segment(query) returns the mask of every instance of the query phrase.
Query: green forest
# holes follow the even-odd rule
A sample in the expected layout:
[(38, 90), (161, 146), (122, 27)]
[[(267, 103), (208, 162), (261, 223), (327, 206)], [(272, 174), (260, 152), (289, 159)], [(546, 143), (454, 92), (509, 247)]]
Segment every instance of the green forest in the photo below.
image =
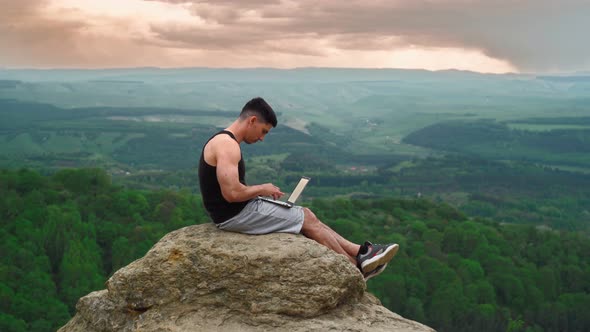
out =
[[(590, 165), (590, 131), (588, 127), (590, 123), (590, 117), (577, 117), (575, 118), (553, 118), (520, 120), (504, 123), (489, 120), (471, 121), (448, 121), (435, 124), (416, 131), (404, 138), (405, 143), (448, 151), (459, 152), (494, 159), (529, 161), (553, 165), (577, 166), (586, 167)], [(529, 124), (528, 130), (513, 129), (508, 125), (521, 125)], [(571, 126), (573, 122), (579, 127), (570, 128), (560, 126)], [(545, 126), (545, 130), (540, 130), (539, 126)], [(532, 130), (532, 126), (536, 126), (537, 130)]]
[(262, 95), (277, 112), (279, 124), (261, 144), (242, 146), (249, 184), (271, 182), (288, 193), (303, 174), (312, 179), (301, 200), (325, 222), (354, 241), (399, 242), (401, 251), (384, 273), (367, 284), (389, 309), (441, 331), (589, 331), (590, 255), (590, 77), (581, 76), (492, 75), (458, 71), (332, 69), (306, 68), (289, 70), (188, 68), (184, 69), (141, 68), (122, 70), (0, 70), (0, 275), (0, 331), (54, 331), (72, 316), (77, 298), (100, 288), (113, 272), (142, 255), (166, 233), (187, 225), (210, 222), (204, 211), (198, 189), (196, 164), (203, 144), (214, 133), (232, 123), (246, 100)]
[[(422, 198), (373, 197), (369, 198), (342, 197), (334, 199), (313, 199), (306, 202), (318, 217), (346, 237), (357, 242), (369, 240), (379, 243), (397, 242), (402, 249), (384, 273), (368, 282), (368, 288), (391, 310), (441, 331), (585, 331), (590, 329), (590, 243), (584, 233), (524, 225), (501, 223), (492, 218), (472, 217), (445, 203)], [(94, 290), (103, 289), (105, 280), (116, 270), (142, 255), (166, 233), (187, 225), (210, 222), (203, 209), (200, 197), (187, 190), (137, 190), (114, 184), (106, 170), (95, 168), (63, 169), (45, 176), (32, 169), (0, 170), (0, 243), (2, 255), (0, 259), (0, 331), (50, 331), (59, 328), (74, 314), (77, 299)]]
[[(263, 144), (243, 147), (250, 183), (272, 182), (287, 189), (292, 187), (302, 174), (312, 177), (313, 184), (306, 193), (311, 197), (421, 197), (450, 204), (472, 216), (486, 217), (501, 222), (534, 224), (560, 229), (590, 233), (590, 210), (590, 162), (588, 150), (588, 129), (558, 126), (588, 126), (590, 119), (586, 117), (516, 118), (502, 122), (487, 120), (443, 121), (412, 131), (388, 152), (378, 144), (362, 144), (354, 131), (343, 132), (317, 123), (307, 124), (304, 132), (279, 123)], [(0, 167), (15, 169), (27, 167), (49, 175), (65, 167), (99, 167), (109, 174), (115, 183), (138, 189), (158, 190), (164, 188), (175, 190), (185, 189), (194, 194), (199, 193), (195, 179), (197, 158), (204, 141), (219, 128), (216, 121), (231, 121), (236, 112), (142, 107), (100, 107), (62, 108), (47, 104), (10, 99), (0, 99)], [(159, 122), (142, 122), (134, 120), (147, 117), (170, 120)], [(373, 131), (381, 131), (381, 126), (375, 125)], [(177, 117), (185, 122), (173, 122)]]

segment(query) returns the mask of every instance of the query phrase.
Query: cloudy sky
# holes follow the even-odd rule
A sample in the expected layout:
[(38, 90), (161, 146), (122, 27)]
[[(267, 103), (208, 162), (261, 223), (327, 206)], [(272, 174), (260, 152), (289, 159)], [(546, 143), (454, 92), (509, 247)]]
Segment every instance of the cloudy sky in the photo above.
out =
[(15, 68), (101, 68), (151, 66), (162, 67), (327, 67), (461, 69), (483, 72), (569, 72), (590, 70), (590, 43), (587, 36), (590, 30), (590, 0), (387, 0), (317, 0), (284, 1), (280, 0), (203, 1), (163, 0), (0, 0), (0, 67)]

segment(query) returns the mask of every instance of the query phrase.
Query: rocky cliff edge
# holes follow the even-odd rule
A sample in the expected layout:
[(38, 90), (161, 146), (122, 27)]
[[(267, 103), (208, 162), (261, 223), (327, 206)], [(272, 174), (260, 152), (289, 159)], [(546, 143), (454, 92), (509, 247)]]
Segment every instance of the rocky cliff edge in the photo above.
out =
[(106, 283), (107, 289), (93, 292), (80, 299), (76, 305), (77, 313), (59, 332), (85, 331), (89, 332), (118, 331), (314, 331), (434, 331), (428, 327), (395, 314), (381, 305), (378, 299), (366, 291), (366, 285), (360, 272), (342, 256), (304, 236), (279, 233), (257, 236), (219, 231), (212, 223), (186, 227), (167, 234), (143, 257), (118, 270)]

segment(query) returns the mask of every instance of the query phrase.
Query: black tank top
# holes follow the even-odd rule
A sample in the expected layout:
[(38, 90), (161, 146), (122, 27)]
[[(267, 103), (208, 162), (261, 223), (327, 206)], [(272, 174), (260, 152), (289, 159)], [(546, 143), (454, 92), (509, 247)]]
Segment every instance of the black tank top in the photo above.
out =
[[(216, 167), (207, 164), (204, 158), (204, 149), (208, 142), (217, 135), (224, 134), (228, 135), (237, 141), (234, 135), (230, 131), (222, 130), (211, 137), (204, 145), (200, 158), (198, 172), (201, 193), (205, 208), (212, 219), (216, 223), (221, 223), (231, 218), (239, 213), (246, 205), (250, 201), (238, 202), (229, 202), (223, 197), (216, 173)], [(242, 156), (238, 164), (239, 182), (245, 185), (245, 164)]]

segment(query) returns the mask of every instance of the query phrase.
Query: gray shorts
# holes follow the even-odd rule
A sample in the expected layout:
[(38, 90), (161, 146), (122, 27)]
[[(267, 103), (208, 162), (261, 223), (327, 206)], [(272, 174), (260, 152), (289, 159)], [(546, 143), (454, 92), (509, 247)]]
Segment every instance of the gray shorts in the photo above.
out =
[(304, 217), (303, 207), (299, 206), (295, 206), (288, 208), (259, 199), (253, 199), (246, 205), (242, 211), (235, 216), (217, 225), (218, 228), (223, 230), (248, 234), (264, 234), (277, 232), (299, 234), (303, 225)]

